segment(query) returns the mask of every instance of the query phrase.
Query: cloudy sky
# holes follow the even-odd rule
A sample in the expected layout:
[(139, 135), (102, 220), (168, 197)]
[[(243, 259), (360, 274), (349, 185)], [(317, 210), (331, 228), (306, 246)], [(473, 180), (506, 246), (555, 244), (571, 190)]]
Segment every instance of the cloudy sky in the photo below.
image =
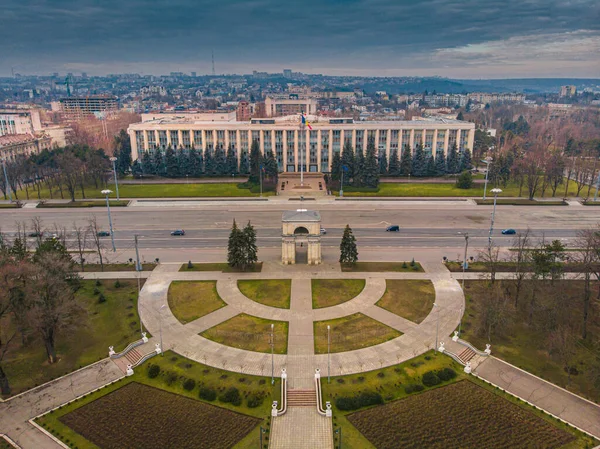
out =
[(551, 77), (600, 77), (600, 0), (213, 0), (2, 0), (0, 8), (0, 75), (10, 75), (12, 67), (18, 73), (81, 72), (96, 74), (133, 72), (158, 74), (174, 71), (211, 73), (211, 53), (214, 49), (216, 73), (249, 73), (253, 70), (279, 71), (285, 68), (311, 73), (388, 76), (433, 75), (462, 78)]

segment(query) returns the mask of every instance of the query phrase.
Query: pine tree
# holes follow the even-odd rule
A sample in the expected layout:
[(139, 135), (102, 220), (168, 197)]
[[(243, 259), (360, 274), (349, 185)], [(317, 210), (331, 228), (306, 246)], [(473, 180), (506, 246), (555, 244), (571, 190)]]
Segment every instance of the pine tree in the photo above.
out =
[(463, 112), (461, 111), (460, 110), (457, 116), (456, 119), (457, 120), (463, 121), (464, 119)]
[(243, 151), (240, 158), (240, 164), (239, 173), (243, 175), (247, 175), (249, 172), (249, 164), (248, 155), (246, 151)]
[(205, 174), (208, 176), (214, 176), (215, 174), (215, 168), (214, 157), (211, 150), (207, 148), (205, 151), (204, 156), (204, 162)]
[(143, 170), (142, 163), (138, 160), (137, 160), (133, 163), (132, 170), (132, 174), (135, 179), (141, 178), (143, 175)]
[(228, 242), (228, 265), (233, 268), (240, 269), (244, 269), (246, 262), (246, 257), (244, 248), (245, 244), (244, 240), (245, 240), (243, 232), (238, 227), (234, 219)]
[(251, 183), (258, 184), (260, 181), (260, 176), (261, 156), (259, 144), (258, 140), (253, 140), (250, 151), (250, 171), (249, 182)]
[(356, 240), (349, 225), (346, 225), (343, 234), (340, 246), (340, 256), (339, 263), (356, 263), (358, 259), (358, 253), (357, 249)]
[(331, 165), (331, 179), (334, 181), (338, 181), (340, 180), (342, 167), (340, 154), (339, 152), (335, 152), (333, 156), (332, 162)]
[(448, 153), (447, 162), (447, 172), (450, 174), (455, 174), (459, 172), (459, 159), (458, 152), (456, 144), (454, 144), (451, 148), (450, 152)]
[(116, 166), (117, 171), (119, 175), (123, 176), (129, 171), (132, 166), (132, 159), (131, 142), (129, 136), (123, 128), (116, 137), (115, 135), (115, 147), (114, 156), (117, 157)]
[(348, 173), (354, 174), (355, 172), (356, 156), (350, 140), (346, 140), (344, 146), (342, 150), (341, 159), (341, 165), (348, 167)]
[(443, 150), (439, 151), (437, 151), (435, 160), (436, 176), (442, 176), (446, 174), (446, 163), (445, 156)]
[(258, 251), (256, 243), (256, 232), (254, 228), (249, 221), (243, 231), (244, 243), (245, 256), (246, 260), (246, 265), (252, 265), (258, 261), (257, 254)]
[(230, 174), (237, 174), (238, 172), (238, 166), (236, 152), (232, 147), (231, 144), (228, 148), (226, 157), (227, 173)]
[(416, 177), (422, 177), (426, 175), (427, 169), (427, 163), (424, 150), (421, 144), (417, 144), (415, 151), (415, 155), (412, 162), (413, 162), (412, 171), (412, 175)]
[(188, 172), (191, 177), (197, 177), (201, 176), (201, 168), (199, 158), (199, 152), (193, 147), (189, 150), (188, 157)]
[(165, 172), (163, 157), (162, 151), (160, 149), (156, 149), (154, 152), (153, 170), (154, 168), (153, 174), (157, 175), (158, 176), (164, 176)]
[(188, 153), (182, 148), (180, 148), (177, 153), (178, 172), (180, 177), (188, 176), (191, 174)]
[(406, 144), (403, 151), (402, 158), (400, 165), (400, 174), (403, 176), (409, 176), (412, 171), (412, 156), (410, 146)]
[(436, 176), (436, 166), (434, 158), (432, 154), (428, 159), (428, 161), (426, 171), (426, 176), (432, 177)]
[(387, 175), (388, 173), (388, 163), (387, 156), (385, 150), (383, 150), (379, 159), (379, 174), (382, 175)]
[(214, 160), (214, 170), (216, 175), (221, 176), (227, 175), (228, 170), (226, 156), (224, 149), (222, 147), (218, 147), (215, 151)]
[(179, 167), (177, 158), (174, 150), (170, 147), (168, 147), (165, 156), (166, 176), (170, 178), (175, 178), (179, 177)]
[(263, 176), (267, 178), (272, 182), (277, 183), (278, 177), (278, 165), (273, 152), (271, 148), (267, 153), (263, 160), (262, 164), (264, 168)]
[[(153, 159), (148, 151), (144, 151), (142, 157), (142, 170), (144, 175), (151, 175), (155, 174), (154, 160)], [(154, 150), (157, 151), (159, 150)]]
[[(354, 165), (354, 170), (352, 178), (352, 185), (358, 187), (364, 186), (365, 172), (365, 157), (362, 151), (358, 151), (356, 155)], [(345, 172), (345, 177), (348, 172)]]
[(461, 172), (467, 170), (471, 170), (472, 166), (472, 164), (471, 153), (469, 149), (465, 149), (463, 153), (462, 154), (460, 161), (460, 166), (459, 168)]
[(395, 147), (391, 150), (388, 169), (388, 174), (395, 177), (400, 175), (400, 163), (399, 158), (398, 151)]
[(364, 186), (372, 188), (377, 188), (379, 183), (379, 167), (376, 155), (375, 148), (375, 144), (374, 139), (369, 139), (367, 146), (366, 155), (364, 165)]

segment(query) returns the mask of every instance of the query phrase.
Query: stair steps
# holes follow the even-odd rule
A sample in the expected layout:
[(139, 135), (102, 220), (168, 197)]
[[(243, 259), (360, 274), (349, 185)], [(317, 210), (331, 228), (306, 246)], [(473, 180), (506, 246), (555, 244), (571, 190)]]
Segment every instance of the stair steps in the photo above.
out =
[(143, 357), (137, 350), (136, 348), (133, 348), (125, 354), (124, 358), (133, 366)]
[(287, 395), (287, 407), (316, 407), (316, 390), (288, 390)]
[(458, 353), (458, 357), (466, 366), (466, 363), (470, 361), (476, 354), (473, 350), (467, 347), (459, 354)]

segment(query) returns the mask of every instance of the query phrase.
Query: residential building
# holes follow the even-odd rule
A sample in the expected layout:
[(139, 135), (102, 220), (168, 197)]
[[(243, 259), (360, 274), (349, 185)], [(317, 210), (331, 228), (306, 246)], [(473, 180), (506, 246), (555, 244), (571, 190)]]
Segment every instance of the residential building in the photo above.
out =
[(576, 86), (574, 85), (563, 85), (565, 86), (561, 86), (559, 96), (562, 97), (571, 97), (576, 96)]
[(0, 136), (12, 134), (32, 134), (40, 131), (42, 128), (39, 111), (35, 109), (0, 109)]
[(307, 99), (293, 98), (279, 98), (267, 97), (265, 101), (266, 115), (268, 117), (279, 117), (303, 113), (306, 114), (317, 114), (318, 102), (316, 99), (305, 98)]
[(245, 101), (240, 101), (237, 106), (236, 111), (236, 120), (242, 122), (250, 120), (251, 116), (251, 107), (249, 102)]
[(428, 156), (441, 151), (446, 153), (455, 145), (462, 151), (473, 148), (475, 124), (468, 122), (439, 118), (419, 118), (411, 120), (365, 121), (356, 121), (352, 118), (335, 118), (311, 115), (307, 117), (312, 129), (301, 126), (299, 115), (265, 118), (253, 118), (247, 121), (236, 120), (236, 112), (227, 113), (173, 114), (154, 114), (151, 118), (142, 116), (143, 122), (129, 125), (128, 131), (131, 141), (133, 159), (138, 159), (144, 151), (165, 150), (169, 147), (213, 151), (217, 148), (227, 149), (231, 146), (239, 159), (248, 157), (251, 143), (256, 140), (263, 154), (273, 151), (281, 172), (305, 171), (310, 172), (329, 172), (333, 156), (341, 151), (346, 140), (358, 151), (365, 151), (368, 140), (373, 138), (379, 155), (385, 153), (388, 158), (393, 150), (401, 152), (405, 144), (414, 149), (420, 143)]

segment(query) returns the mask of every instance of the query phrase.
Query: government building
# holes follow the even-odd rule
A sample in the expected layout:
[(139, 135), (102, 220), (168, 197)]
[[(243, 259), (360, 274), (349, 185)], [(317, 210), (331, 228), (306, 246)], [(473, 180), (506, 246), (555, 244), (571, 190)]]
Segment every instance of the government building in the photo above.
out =
[(143, 114), (142, 122), (129, 125), (128, 132), (131, 140), (133, 160), (140, 158), (143, 151), (165, 150), (169, 147), (212, 151), (217, 148), (228, 149), (230, 145), (236, 152), (238, 159), (249, 154), (251, 144), (254, 140), (258, 141), (262, 153), (273, 151), (281, 172), (329, 172), (334, 155), (341, 152), (345, 142), (349, 141), (355, 151), (365, 151), (368, 140), (372, 138), (380, 156), (385, 152), (389, 160), (390, 153), (395, 149), (401, 154), (403, 148), (407, 143), (413, 150), (420, 143), (428, 155), (442, 151), (446, 154), (455, 144), (460, 151), (473, 148), (475, 125), (469, 122), (438, 118), (420, 118), (408, 121), (357, 121), (351, 118), (335, 118), (311, 115), (306, 116), (310, 126), (302, 126), (300, 115), (251, 119), (238, 122), (235, 112), (200, 113)]

